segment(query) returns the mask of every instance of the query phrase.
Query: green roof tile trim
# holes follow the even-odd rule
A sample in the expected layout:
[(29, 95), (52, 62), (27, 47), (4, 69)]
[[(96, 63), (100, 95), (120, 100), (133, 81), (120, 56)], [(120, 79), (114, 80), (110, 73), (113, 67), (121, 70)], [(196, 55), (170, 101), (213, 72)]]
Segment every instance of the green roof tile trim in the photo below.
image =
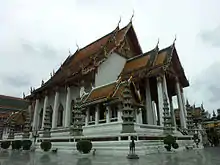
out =
[(29, 104), (28, 101), (25, 100), (21, 98), (12, 97), (8, 96), (0, 95), (0, 110), (13, 110), (11, 111), (18, 110), (27, 109)]

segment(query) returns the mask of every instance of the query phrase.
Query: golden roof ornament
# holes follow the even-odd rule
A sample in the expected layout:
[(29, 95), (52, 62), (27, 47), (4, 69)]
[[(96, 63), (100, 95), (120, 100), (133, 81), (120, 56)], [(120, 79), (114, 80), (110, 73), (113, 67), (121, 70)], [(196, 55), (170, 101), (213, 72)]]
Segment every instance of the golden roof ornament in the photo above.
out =
[(130, 23), (132, 23), (132, 20), (134, 16), (134, 11), (133, 9), (133, 13), (130, 19)]
[(121, 17), (120, 15), (120, 19), (117, 26), (119, 29), (119, 26), (121, 22)]
[(42, 80), (41, 86), (45, 85), (44, 84), (44, 81)]
[(79, 49), (79, 47), (76, 41), (77, 52)]
[(69, 47), (69, 56), (71, 56), (72, 55)]

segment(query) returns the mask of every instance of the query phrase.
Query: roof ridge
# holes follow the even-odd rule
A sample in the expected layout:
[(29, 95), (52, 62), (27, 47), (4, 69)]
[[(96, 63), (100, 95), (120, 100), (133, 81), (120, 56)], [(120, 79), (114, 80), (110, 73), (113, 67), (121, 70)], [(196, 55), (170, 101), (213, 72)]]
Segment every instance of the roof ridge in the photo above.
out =
[(154, 49), (156, 48), (152, 49), (149, 51), (139, 55), (132, 57), (127, 60), (127, 62), (129, 62), (138, 58), (145, 56), (150, 55), (150, 53), (154, 52), (152, 51), (157, 51)]

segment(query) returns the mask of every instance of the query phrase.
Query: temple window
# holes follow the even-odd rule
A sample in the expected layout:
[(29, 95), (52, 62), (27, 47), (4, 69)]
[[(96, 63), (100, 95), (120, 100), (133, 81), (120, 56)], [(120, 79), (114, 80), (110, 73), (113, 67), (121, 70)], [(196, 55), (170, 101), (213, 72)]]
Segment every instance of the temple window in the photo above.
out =
[(58, 110), (58, 116), (57, 123), (57, 127), (61, 127), (63, 124), (63, 115), (64, 109), (62, 104), (60, 104)]
[(96, 107), (95, 106), (91, 106), (90, 108), (89, 106), (89, 113), (90, 111), (89, 116), (89, 125), (95, 124), (95, 115)]
[(102, 104), (100, 104), (99, 107), (99, 123), (105, 123), (106, 121), (106, 107)]

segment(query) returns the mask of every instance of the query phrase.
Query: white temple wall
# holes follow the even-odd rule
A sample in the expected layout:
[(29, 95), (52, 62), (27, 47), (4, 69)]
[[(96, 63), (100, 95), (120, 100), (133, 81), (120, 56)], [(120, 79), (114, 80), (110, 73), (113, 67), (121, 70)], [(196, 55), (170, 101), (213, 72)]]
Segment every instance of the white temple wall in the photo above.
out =
[(49, 93), (48, 100), (48, 105), (46, 106), (51, 106), (53, 110), (54, 108), (54, 103), (55, 93), (51, 93), (50, 95)]
[(99, 66), (95, 79), (95, 87), (110, 83), (118, 79), (118, 77), (124, 67), (125, 63), (126, 63), (126, 59), (125, 58), (121, 56), (116, 53), (112, 53), (105, 62), (104, 62)]
[(71, 100), (75, 100), (76, 98), (80, 96), (80, 88), (78, 87), (72, 86), (70, 87), (71, 93)]

